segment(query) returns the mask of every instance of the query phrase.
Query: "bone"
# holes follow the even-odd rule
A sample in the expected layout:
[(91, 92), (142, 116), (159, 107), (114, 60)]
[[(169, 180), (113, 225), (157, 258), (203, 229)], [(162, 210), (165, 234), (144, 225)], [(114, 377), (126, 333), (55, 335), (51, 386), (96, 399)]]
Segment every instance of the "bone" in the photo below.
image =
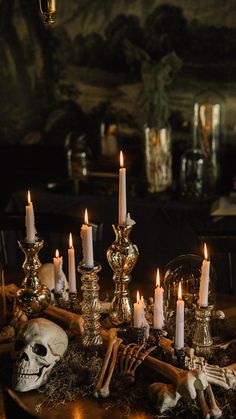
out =
[(212, 388), (210, 384), (209, 384), (207, 388), (207, 392), (209, 397), (210, 403), (210, 413), (213, 417), (217, 418), (222, 416), (222, 411), (218, 406), (216, 402)]
[(101, 398), (105, 398), (109, 397), (110, 392), (109, 388), (111, 380), (116, 364), (118, 353), (119, 347), (122, 342), (122, 339), (118, 337), (115, 343), (114, 342), (112, 360), (110, 366), (105, 383), (103, 385), (98, 392), (99, 396), (103, 397)]
[(203, 416), (204, 419), (210, 419), (210, 410), (206, 402), (204, 394), (204, 391), (200, 390), (197, 390), (197, 393), (200, 405), (202, 410)]
[(149, 395), (152, 402), (155, 403), (156, 408), (159, 413), (162, 414), (167, 411), (176, 406), (178, 402), (181, 397), (180, 395), (172, 384), (154, 383), (149, 386)]
[(134, 349), (136, 346), (136, 344), (135, 343), (131, 343), (131, 344), (126, 345), (121, 353), (120, 358), (120, 363), (119, 361), (120, 367), (120, 374), (121, 374), (125, 371), (125, 367), (127, 358), (127, 353), (131, 347), (132, 348)]
[(102, 367), (102, 369), (100, 374), (99, 379), (95, 388), (93, 395), (97, 398), (99, 397), (99, 392), (103, 384), (104, 378), (108, 367), (109, 361), (110, 360), (113, 348), (114, 345), (117, 339), (117, 329), (113, 328), (109, 330), (108, 345), (107, 350), (106, 352)]

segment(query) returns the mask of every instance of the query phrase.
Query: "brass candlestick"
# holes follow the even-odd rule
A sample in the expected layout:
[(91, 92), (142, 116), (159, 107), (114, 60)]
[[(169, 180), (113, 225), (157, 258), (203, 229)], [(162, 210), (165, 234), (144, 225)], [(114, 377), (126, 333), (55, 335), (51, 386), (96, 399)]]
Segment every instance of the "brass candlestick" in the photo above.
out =
[(49, 304), (51, 299), (51, 295), (50, 291), (46, 286), (41, 284), (39, 278), (38, 272), (41, 265), (38, 255), (39, 250), (43, 247), (43, 240), (37, 239), (32, 243), (28, 243), (24, 241), (18, 242), (20, 249), (24, 252), (25, 256), (25, 260), (22, 266), (25, 274), (25, 277), (22, 283), (22, 287), (17, 291), (17, 303), (20, 308), (25, 312), (28, 317), (40, 314)]
[(39, 5), (41, 14), (43, 15), (44, 21), (45, 24), (50, 25), (54, 23), (54, 19), (53, 16), (56, 11), (56, 0), (39, 0)]
[(196, 308), (195, 313), (196, 325), (194, 334), (192, 342), (194, 348), (197, 355), (207, 356), (210, 355), (211, 350), (211, 346), (213, 342), (211, 334), (210, 323), (210, 319), (213, 306), (206, 307), (200, 307)]
[(129, 236), (132, 229), (132, 225), (112, 225), (116, 236), (115, 240), (107, 251), (107, 258), (110, 266), (114, 273), (113, 278), (115, 285), (114, 297), (112, 301), (109, 313), (109, 318), (113, 325), (126, 327), (130, 324), (132, 317), (132, 309), (128, 289), (128, 285), (131, 279), (130, 273), (135, 266), (139, 253), (136, 245), (131, 242)]
[(83, 298), (81, 306), (82, 308), (82, 314), (84, 321), (84, 333), (82, 341), (84, 346), (89, 348), (96, 347), (100, 346), (103, 342), (100, 333), (100, 313), (99, 290), (100, 288), (98, 284), (99, 276), (98, 278), (98, 273), (101, 269), (101, 265), (95, 262), (93, 267), (88, 267), (82, 261), (78, 266), (78, 271), (82, 274), (81, 278), (82, 284), (81, 289), (83, 294)]

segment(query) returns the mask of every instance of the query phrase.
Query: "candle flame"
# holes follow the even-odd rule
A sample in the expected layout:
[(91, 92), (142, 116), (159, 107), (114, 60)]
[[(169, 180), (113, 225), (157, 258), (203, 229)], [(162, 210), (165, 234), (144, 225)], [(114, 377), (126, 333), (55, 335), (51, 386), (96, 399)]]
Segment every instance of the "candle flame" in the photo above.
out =
[(27, 197), (28, 199), (28, 204), (32, 203), (31, 202), (31, 195), (29, 189), (28, 191)]
[(156, 287), (160, 287), (160, 273), (159, 268), (157, 268), (156, 279)]
[(137, 292), (137, 303), (141, 302), (140, 301), (140, 295), (138, 290)]
[(120, 151), (120, 167), (124, 167), (124, 160), (123, 153), (124, 152)]
[(55, 256), (57, 258), (59, 258), (59, 251), (60, 250), (56, 249)]
[(181, 300), (182, 300), (182, 286), (181, 282), (179, 282), (178, 291), (178, 299)]
[(72, 237), (72, 233), (70, 233), (69, 236), (69, 248), (73, 248), (73, 242)]
[(208, 260), (208, 255), (206, 243), (204, 243), (204, 256), (205, 260)]
[(85, 212), (84, 219), (84, 223), (88, 225), (89, 223), (88, 216), (88, 212), (86, 207)]

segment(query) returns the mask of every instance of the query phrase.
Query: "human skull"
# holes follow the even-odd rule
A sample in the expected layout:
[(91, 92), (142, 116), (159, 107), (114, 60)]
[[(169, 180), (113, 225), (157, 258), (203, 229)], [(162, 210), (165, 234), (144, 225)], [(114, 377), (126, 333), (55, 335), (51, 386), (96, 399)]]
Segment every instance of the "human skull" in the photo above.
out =
[[(41, 284), (45, 285), (50, 289), (51, 293), (51, 304), (55, 305), (56, 304), (54, 296), (55, 295), (51, 292), (54, 288), (54, 267), (53, 263), (46, 263), (41, 266), (39, 270), (39, 277)], [(69, 285), (65, 274), (62, 270), (61, 272), (62, 274), (60, 279), (62, 283), (62, 297), (64, 300), (68, 300), (68, 294), (67, 290), (69, 289)]]
[(13, 371), (13, 386), (16, 391), (23, 392), (38, 388), (47, 381), (47, 379), (53, 367), (61, 358), (67, 349), (68, 343), (68, 338), (65, 332), (62, 328), (51, 321), (41, 318), (33, 319), (24, 324), (17, 337), (13, 354), (13, 360), (15, 361)]

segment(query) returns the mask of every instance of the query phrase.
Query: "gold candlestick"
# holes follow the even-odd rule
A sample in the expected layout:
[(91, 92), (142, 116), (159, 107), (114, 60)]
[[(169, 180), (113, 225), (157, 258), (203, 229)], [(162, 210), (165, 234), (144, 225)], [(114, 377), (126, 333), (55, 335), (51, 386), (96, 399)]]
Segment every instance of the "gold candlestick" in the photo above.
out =
[(54, 19), (53, 16), (56, 11), (56, 0), (39, 0), (39, 3), (40, 11), (44, 18), (44, 23), (50, 25), (54, 23)]
[(195, 331), (192, 342), (194, 348), (197, 355), (205, 356), (209, 356), (211, 351), (211, 346), (213, 342), (211, 334), (210, 321), (211, 313), (214, 306), (210, 306), (206, 307), (200, 307), (196, 308), (195, 314), (196, 324)]
[(109, 313), (109, 318), (113, 325), (126, 327), (131, 323), (132, 315), (132, 309), (128, 289), (128, 285), (131, 279), (130, 273), (135, 266), (139, 253), (136, 245), (131, 242), (129, 236), (132, 229), (132, 225), (112, 225), (116, 236), (115, 240), (107, 251), (107, 258), (110, 266), (114, 273), (113, 278), (115, 285), (114, 297), (112, 301)]
[(87, 267), (82, 261), (78, 266), (78, 271), (82, 274), (81, 279), (83, 284), (81, 288), (83, 295), (83, 300), (81, 304), (82, 310), (82, 314), (84, 321), (84, 333), (82, 341), (84, 346), (90, 348), (94, 347), (98, 347), (102, 345), (103, 341), (100, 334), (100, 313), (99, 290), (100, 288), (98, 284), (99, 276), (98, 278), (98, 273), (101, 269), (101, 265), (95, 262), (93, 267)]
[(25, 312), (28, 317), (40, 314), (49, 304), (51, 299), (51, 295), (50, 291), (46, 286), (41, 284), (38, 273), (41, 263), (38, 257), (38, 252), (43, 246), (43, 240), (37, 239), (32, 243), (28, 243), (24, 241), (18, 242), (20, 249), (24, 252), (25, 256), (25, 260), (22, 266), (24, 271), (25, 275), (21, 288), (17, 292), (17, 303), (20, 308)]

